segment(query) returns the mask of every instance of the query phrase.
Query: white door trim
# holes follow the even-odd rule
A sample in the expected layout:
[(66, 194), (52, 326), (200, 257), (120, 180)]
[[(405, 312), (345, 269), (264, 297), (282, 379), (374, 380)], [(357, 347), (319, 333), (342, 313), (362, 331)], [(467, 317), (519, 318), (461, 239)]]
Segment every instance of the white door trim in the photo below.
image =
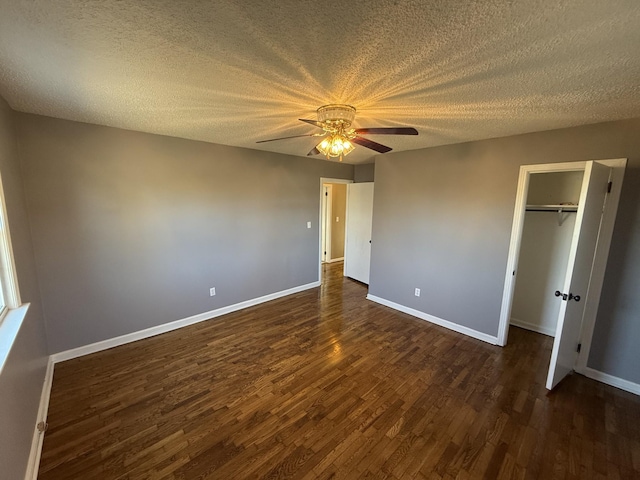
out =
[(332, 215), (333, 217), (332, 203), (333, 185), (324, 183), (322, 188), (323, 190), (323, 196), (322, 200), (323, 204), (323, 209), (321, 223), (321, 255), (322, 259), (325, 263), (331, 260), (332, 234)]
[[(318, 281), (321, 281), (322, 277), (321, 275), (322, 269), (322, 239), (323, 203), (322, 199), (323, 193), (323, 186), (325, 183), (334, 184), (350, 184), (355, 182), (352, 180), (331, 178), (325, 177), (320, 177), (319, 190), (319, 221), (318, 223), (319, 227), (318, 238), (319, 242), (318, 253)], [(348, 204), (348, 197), (346, 201)]]
[[(583, 343), (576, 368), (578, 372), (582, 364), (586, 364), (595, 322), (609, 249), (620, 196), (622, 180), (627, 161), (626, 159), (597, 160), (597, 162), (613, 168), (613, 187), (608, 199), (603, 218), (600, 237), (602, 241), (598, 241), (592, 274), (593, 289), (590, 288), (586, 301), (582, 332)], [(523, 165), (520, 169), (506, 272), (498, 333), (498, 345), (506, 346), (515, 284), (515, 275), (521, 244), (530, 174), (535, 173), (544, 173), (585, 170), (586, 162), (580, 162), (567, 162), (551, 164)]]

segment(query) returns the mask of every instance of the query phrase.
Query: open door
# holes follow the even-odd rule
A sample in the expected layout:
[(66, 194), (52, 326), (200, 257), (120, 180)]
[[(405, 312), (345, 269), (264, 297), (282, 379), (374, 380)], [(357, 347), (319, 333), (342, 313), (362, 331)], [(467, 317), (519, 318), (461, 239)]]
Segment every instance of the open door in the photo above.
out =
[(344, 275), (369, 285), (371, 245), (373, 202), (374, 182), (367, 183), (356, 183), (347, 185), (347, 197), (346, 238), (344, 268)]
[(578, 354), (585, 302), (588, 293), (596, 248), (598, 240), (611, 171), (610, 167), (591, 161), (586, 166), (569, 258), (563, 292), (556, 292), (562, 304), (560, 310), (547, 380), (546, 387), (551, 390), (567, 375), (574, 369)]

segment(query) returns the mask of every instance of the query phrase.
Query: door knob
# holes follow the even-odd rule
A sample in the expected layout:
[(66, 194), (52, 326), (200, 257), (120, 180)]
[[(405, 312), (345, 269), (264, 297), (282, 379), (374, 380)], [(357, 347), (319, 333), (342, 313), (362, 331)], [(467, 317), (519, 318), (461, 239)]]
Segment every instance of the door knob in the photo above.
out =
[(562, 296), (562, 300), (567, 301), (574, 299), (577, 302), (579, 302), (581, 297), (578, 295), (574, 295), (571, 293), (567, 294), (563, 293), (558, 290), (555, 291), (555, 296), (557, 297)]
[(557, 290), (555, 292), (555, 296), (557, 297), (562, 296), (562, 300), (566, 301), (568, 297), (568, 295), (560, 292), (561, 291)]

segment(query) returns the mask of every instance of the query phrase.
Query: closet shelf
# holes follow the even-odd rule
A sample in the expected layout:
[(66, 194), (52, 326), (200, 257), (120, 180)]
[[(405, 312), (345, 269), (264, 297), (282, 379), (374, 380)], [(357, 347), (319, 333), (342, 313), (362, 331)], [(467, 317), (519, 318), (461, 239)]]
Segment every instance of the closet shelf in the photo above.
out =
[(557, 204), (559, 205), (526, 205), (526, 211), (541, 211), (562, 212), (577, 212), (578, 205), (563, 205)]

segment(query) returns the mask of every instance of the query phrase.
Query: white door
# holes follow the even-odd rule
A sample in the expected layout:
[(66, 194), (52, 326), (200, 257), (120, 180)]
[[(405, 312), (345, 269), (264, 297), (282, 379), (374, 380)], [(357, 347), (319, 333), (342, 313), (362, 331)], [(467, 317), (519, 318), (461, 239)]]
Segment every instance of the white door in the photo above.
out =
[(587, 162), (580, 198), (564, 287), (559, 298), (561, 304), (546, 387), (551, 390), (568, 374), (573, 370), (577, 359), (584, 309), (590, 282), (593, 264), (607, 191), (611, 168), (595, 162)]
[(347, 209), (345, 234), (346, 238), (344, 266), (344, 275), (364, 283), (368, 285), (369, 281), (373, 203), (374, 182), (356, 183), (347, 185)]

